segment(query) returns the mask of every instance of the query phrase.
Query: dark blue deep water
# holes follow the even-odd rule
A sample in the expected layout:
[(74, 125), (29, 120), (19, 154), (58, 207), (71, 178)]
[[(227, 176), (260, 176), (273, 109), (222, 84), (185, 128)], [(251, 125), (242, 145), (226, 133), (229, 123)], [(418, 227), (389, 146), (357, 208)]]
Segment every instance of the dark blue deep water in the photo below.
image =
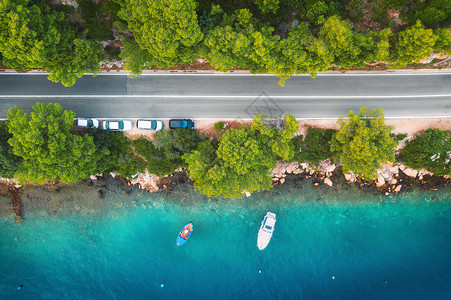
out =
[[(166, 196), (135, 191), (128, 197), (121, 193), (108, 192), (106, 199), (83, 199), (65, 203), (55, 216), (49, 215), (49, 210), (30, 207), (22, 224), (16, 225), (10, 216), (0, 218), (0, 299), (451, 299), (451, 189), (423, 192), (416, 191), (396, 196), (376, 196), (345, 187), (339, 193), (336, 188), (313, 188), (308, 180), (299, 190), (290, 185), (279, 187), (268, 193), (255, 194), (246, 199), (229, 201), (208, 199), (188, 188)], [(261, 220), (268, 210), (276, 213), (278, 218), (273, 238), (265, 251), (259, 251), (255, 244)], [(186, 245), (175, 247), (176, 236), (181, 227), (190, 220), (194, 223), (194, 230)], [(93, 208), (82, 201), (103, 201), (101, 207)], [(16, 289), (19, 284), (25, 285), (20, 291)]]

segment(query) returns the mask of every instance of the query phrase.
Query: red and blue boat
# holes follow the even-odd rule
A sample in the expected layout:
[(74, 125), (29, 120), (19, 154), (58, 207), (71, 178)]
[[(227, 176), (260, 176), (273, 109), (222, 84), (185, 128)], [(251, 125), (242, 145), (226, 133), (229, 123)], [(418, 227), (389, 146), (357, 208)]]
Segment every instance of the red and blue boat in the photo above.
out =
[(179, 233), (176, 240), (176, 246), (180, 246), (184, 244), (187, 241), (191, 234), (193, 230), (193, 224), (191, 223), (189, 223), (185, 225)]

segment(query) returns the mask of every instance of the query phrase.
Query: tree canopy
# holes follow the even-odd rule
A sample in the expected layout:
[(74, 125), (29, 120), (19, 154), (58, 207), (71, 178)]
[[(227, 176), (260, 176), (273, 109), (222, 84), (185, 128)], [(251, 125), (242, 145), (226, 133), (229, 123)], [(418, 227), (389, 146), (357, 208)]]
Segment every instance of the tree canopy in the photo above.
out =
[(1, 122), (0, 125), (0, 176), (3, 177), (12, 178), (14, 174), (18, 168), (21, 164), (23, 160), (21, 157), (14, 155), (12, 146), (7, 141), (13, 136), (9, 132), (5, 122)]
[(195, 186), (200, 192), (209, 196), (222, 196), (226, 198), (241, 198), (244, 192), (252, 192), (271, 189), (272, 185), (270, 172), (278, 159), (291, 159), (294, 154), (294, 145), (291, 140), (292, 135), (297, 131), (297, 123), (293, 115), (286, 116), (275, 123), (259, 115), (254, 118), (254, 123), (250, 128), (242, 127), (238, 129), (228, 129), (220, 135), (217, 142), (213, 141), (205, 141), (200, 143), (196, 150), (183, 156), (188, 166), (189, 174)]
[(82, 37), (76, 39), (76, 33), (69, 25), (63, 12), (52, 11), (44, 1), (37, 1), (35, 5), (26, 0), (5, 0), (0, 3), (0, 51), (3, 56), (2, 62), (9, 67), (20, 70), (39, 69), (44, 69), (50, 73), (49, 79), (56, 82), (61, 81), (63, 85), (70, 86), (86, 72), (98, 73), (99, 69), (99, 64), (103, 50), (99, 44), (86, 40)]
[(359, 114), (356, 114), (351, 110), (346, 119), (340, 119), (336, 122), (342, 126), (332, 139), (331, 144), (331, 151), (335, 153), (337, 158), (343, 165), (344, 172), (351, 172), (368, 180), (372, 180), (377, 178), (377, 174), (376, 170), (384, 163), (388, 161), (394, 161), (394, 150), (397, 144), (390, 135), (392, 127), (385, 125), (385, 119), (382, 109), (367, 111), (367, 107), (362, 107)]
[(451, 175), (451, 131), (436, 129), (428, 129), (421, 134), (417, 136), (412, 141), (408, 141), (400, 154), (401, 161), (410, 168), (419, 169), (425, 169), (437, 175)]
[[(133, 33), (134, 39), (141, 49), (148, 51), (151, 56), (155, 59), (155, 63), (160, 67), (170, 67), (179, 64), (189, 62), (197, 56), (197, 45), (202, 40), (203, 35), (197, 21), (196, 4), (195, 0), (166, 1), (162, 0), (126, 0), (118, 14), (118, 16), (128, 23), (128, 27)], [(128, 51), (129, 54), (133, 54), (137, 51)]]
[(57, 103), (44, 104), (39, 102), (33, 108), (34, 112), (27, 114), (17, 106), (9, 110), (7, 115), (8, 119), (7, 124), (11, 137), (8, 142), (13, 148), (13, 153), (23, 158), (23, 162), (14, 176), (21, 182), (43, 183), (47, 180), (59, 180), (66, 183), (78, 181), (86, 178), (94, 173), (99, 156), (95, 154), (96, 150), (92, 137), (88, 135), (80, 136), (69, 132), (74, 122), (75, 113), (64, 109)]

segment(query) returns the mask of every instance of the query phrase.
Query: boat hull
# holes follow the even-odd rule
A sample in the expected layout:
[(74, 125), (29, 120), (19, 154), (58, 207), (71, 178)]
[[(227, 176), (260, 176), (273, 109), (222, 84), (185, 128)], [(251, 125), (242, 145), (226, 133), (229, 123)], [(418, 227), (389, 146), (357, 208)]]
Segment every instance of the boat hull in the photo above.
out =
[[(176, 242), (176, 246), (180, 246), (184, 244), (188, 240), (191, 235), (193, 229), (193, 225), (192, 223), (188, 223), (182, 228), (177, 237)], [(184, 230), (187, 230), (187, 233), (185, 234)]]
[(258, 233), (257, 244), (257, 248), (258, 246), (259, 250), (264, 250), (268, 245), (272, 237), (276, 220), (276, 216), (274, 213), (268, 212), (262, 221), (260, 229)]

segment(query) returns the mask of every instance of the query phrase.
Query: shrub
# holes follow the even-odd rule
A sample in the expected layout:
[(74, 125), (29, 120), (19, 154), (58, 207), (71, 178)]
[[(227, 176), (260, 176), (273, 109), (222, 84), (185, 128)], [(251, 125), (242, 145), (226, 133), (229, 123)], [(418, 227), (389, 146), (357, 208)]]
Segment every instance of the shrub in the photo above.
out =
[(330, 149), (330, 143), (335, 132), (334, 130), (330, 129), (313, 128), (309, 127), (305, 138), (302, 136), (295, 137), (294, 140), (296, 146), (296, 150), (298, 150), (295, 155), (294, 160), (301, 162), (310, 162), (317, 165), (321, 161), (333, 157), (333, 154)]
[(444, 131), (437, 129), (427, 129), (424, 133), (418, 136), (413, 140), (407, 143), (398, 158), (406, 165), (411, 168), (417, 169), (421, 169), (423, 168), (437, 175), (451, 175), (451, 169), (450, 165), (451, 155), (451, 131)]
[(218, 131), (223, 130), (225, 125), (223, 122), (218, 122), (214, 125), (214, 129)]

